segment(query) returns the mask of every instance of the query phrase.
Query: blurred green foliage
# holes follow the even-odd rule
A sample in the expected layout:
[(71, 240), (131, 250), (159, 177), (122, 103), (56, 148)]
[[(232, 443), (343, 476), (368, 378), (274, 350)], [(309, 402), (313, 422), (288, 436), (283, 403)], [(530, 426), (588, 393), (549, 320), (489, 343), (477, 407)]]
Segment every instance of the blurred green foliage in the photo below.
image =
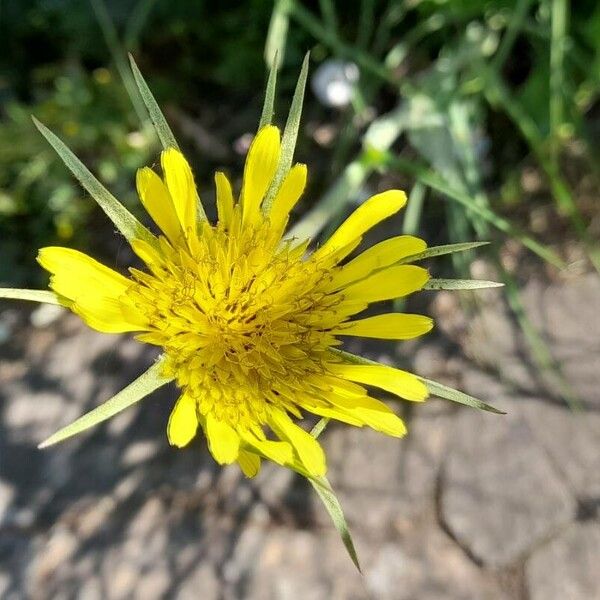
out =
[[(565, 149), (579, 143), (589, 172), (597, 175), (598, 103), (600, 84), (600, 5), (593, 0), (304, 0), (195, 1), (185, 0), (23, 0), (1, 4), (0, 39), (0, 282), (21, 285), (34, 280), (33, 255), (37, 247), (55, 242), (97, 246), (102, 230), (94, 227), (97, 211), (28, 120), (31, 112), (56, 132), (121, 200), (134, 207), (133, 172), (138, 166), (154, 161), (159, 147), (124, 76), (125, 52), (132, 51), (168, 117), (179, 110), (228, 143), (247, 130), (249, 119), (259, 115), (265, 77), (264, 50), (270, 23), (267, 56), (278, 48), (283, 61), (279, 94), (290, 95), (302, 54), (311, 48), (313, 67), (332, 56), (357, 63), (361, 76), (352, 105), (343, 110), (324, 109), (309, 93), (305, 121), (330, 126), (326, 167), (319, 162), (320, 143), (305, 137), (301, 144), (311, 144), (312, 195), (301, 207), (307, 213), (299, 231), (315, 234), (338, 220), (349, 202), (359, 201), (374, 172), (415, 185), (405, 231), (436, 230), (439, 243), (488, 236), (496, 229), (519, 240), (550, 262), (560, 262), (507, 219), (517, 216), (526, 229), (532, 200), (525, 197), (520, 175), (524, 165), (536, 165), (555, 199), (556, 217), (583, 242), (597, 267), (589, 207), (581, 206), (563, 169)], [(208, 171), (218, 159), (207, 153), (200, 168)]]
[(121, 82), (116, 80), (107, 69), (99, 68), (88, 75), (80, 67), (74, 67), (57, 72), (49, 68), (45, 73), (51, 80), (43, 99), (32, 106), (13, 101), (6, 103), (0, 133), (0, 253), (4, 259), (0, 263), (0, 280), (23, 284), (30, 280), (35, 264), (33, 260), (38, 247), (54, 243), (86, 245), (94, 236), (89, 232), (95, 208), (33, 126), (30, 116), (32, 112), (41, 120), (56, 131), (78, 154), (84, 158), (123, 201), (131, 205), (134, 199), (129, 176), (137, 168), (148, 162), (154, 139), (151, 132), (143, 129), (137, 124)]
[[(30, 118), (31, 113), (56, 132), (121, 200), (135, 209), (134, 170), (155, 160), (158, 147), (152, 131), (135, 111), (114, 60), (124, 57), (125, 50), (135, 52), (159, 100), (193, 108), (199, 98), (211, 97), (216, 103), (244, 101), (250, 90), (259, 100), (265, 72), (262, 50), (272, 8), (271, 2), (254, 0), (246, 3), (145, 0), (138, 1), (22, 0), (2, 4), (0, 26), (0, 205), (0, 283), (13, 285), (38, 284), (34, 257), (38, 247), (58, 243), (81, 247), (103, 245), (99, 237), (106, 229), (94, 227), (97, 210), (34, 127)], [(117, 46), (110, 35), (112, 27), (117, 34)]]
[[(565, 268), (572, 261), (566, 249), (570, 241), (583, 248), (586, 259), (579, 258), (577, 269), (600, 268), (600, 223), (598, 207), (598, 133), (600, 98), (600, 4), (594, 0), (465, 0), (361, 1), (351, 18), (345, 3), (322, 0), (315, 7), (299, 0), (277, 0), (274, 7), (280, 23), (287, 18), (289, 30), (299, 27), (317, 42), (315, 55), (352, 61), (360, 67), (362, 80), (334, 143), (338, 177), (294, 232), (315, 235), (346, 210), (348, 201), (360, 201), (363, 187), (374, 172), (413, 186), (404, 224), (405, 233), (424, 231), (427, 239), (441, 243), (498, 238), (502, 243), (490, 247), (488, 259), (506, 286), (506, 299), (528, 342), (532, 359), (548, 383), (574, 408), (578, 403), (546, 344), (526, 315), (519, 293), (523, 254), (517, 241), (551, 265)], [(467, 274), (473, 257), (455, 255), (451, 271)], [(281, 33), (278, 40), (269, 39), (271, 47), (285, 46)], [(270, 37), (285, 29), (279, 24)]]

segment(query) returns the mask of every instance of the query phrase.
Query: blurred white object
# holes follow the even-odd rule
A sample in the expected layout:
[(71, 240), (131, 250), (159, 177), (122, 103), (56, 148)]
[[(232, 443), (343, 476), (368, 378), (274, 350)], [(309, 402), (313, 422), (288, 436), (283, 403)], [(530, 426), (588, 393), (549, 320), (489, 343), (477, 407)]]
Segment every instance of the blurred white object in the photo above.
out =
[(42, 328), (56, 321), (64, 312), (64, 308), (61, 306), (49, 304), (42, 304), (30, 314), (30, 321), (33, 326), (37, 328)]
[(234, 141), (233, 146), (234, 151), (239, 155), (243, 156), (246, 155), (252, 142), (254, 138), (254, 134), (247, 132), (242, 135)]
[(348, 105), (352, 99), (355, 87), (359, 79), (359, 70), (356, 64), (339, 60), (330, 59), (322, 63), (315, 72), (311, 80), (311, 86), (314, 93), (322, 104), (329, 107), (343, 107)]

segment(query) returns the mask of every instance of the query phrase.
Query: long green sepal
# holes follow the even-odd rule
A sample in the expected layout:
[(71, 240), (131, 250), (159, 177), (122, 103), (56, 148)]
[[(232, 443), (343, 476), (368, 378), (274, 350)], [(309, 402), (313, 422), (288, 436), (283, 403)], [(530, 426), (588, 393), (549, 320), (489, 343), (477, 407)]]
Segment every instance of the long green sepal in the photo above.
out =
[(156, 247), (157, 239), (101, 184), (87, 168), (63, 142), (44, 125), (32, 116), (33, 121), (36, 127), (54, 149), (67, 167), (98, 204), (116, 227), (130, 243), (133, 239), (140, 239)]
[(274, 59), (270, 66), (262, 112), (259, 124), (259, 130), (265, 126), (271, 124), (274, 113), (274, 105), (276, 93), (278, 63), (277, 54), (276, 54)]
[(0, 288), (0, 298), (5, 299), (24, 300), (49, 304), (60, 305), (60, 303), (56, 295), (52, 292), (48, 290), (36, 290), (7, 288)]
[(418, 377), (427, 387), (430, 393), (441, 398), (492, 413), (499, 414), (506, 414), (505, 412), (485, 403), (478, 399), (463, 392), (454, 389), (437, 382), (422, 377)]
[(132, 55), (128, 54), (133, 76), (140, 94), (142, 98), (160, 141), (164, 149), (171, 147), (179, 149), (176, 139), (165, 118), (159, 106), (136, 63)]
[(55, 444), (80, 433), (108, 419), (134, 404), (171, 380), (162, 376), (162, 360), (159, 360), (148, 370), (109, 400), (81, 417), (69, 425), (60, 430), (41, 443), (37, 448), (44, 448)]
[[(331, 517), (334, 524), (351, 559), (355, 565), (359, 572), (361, 572), (359, 561), (353, 542), (341, 505), (334, 492), (329, 482), (325, 477), (315, 478), (307, 476), (308, 479), (320, 498)], [(326, 417), (320, 419), (310, 432), (315, 439), (324, 431), (330, 419)]]
[(322, 501), (332, 520), (352, 561), (360, 573), (361, 571), (360, 564), (348, 526), (340, 503), (335, 494), (328, 480), (324, 477), (315, 478), (309, 477), (308, 479)]
[(503, 283), (491, 281), (483, 280), (453, 279), (434, 279), (436, 278), (430, 280), (425, 284), (423, 289), (430, 290), (472, 290), (504, 287)]
[(483, 241), (477, 242), (468, 242), (436, 246), (428, 248), (422, 252), (411, 255), (400, 260), (398, 264), (407, 264), (434, 257), (460, 252), (466, 251), (489, 244), (491, 242)]
[[(164, 149), (171, 148), (179, 149), (176, 139), (165, 118), (158, 104), (135, 62), (133, 56), (129, 53), (129, 58), (134, 78), (140, 94), (148, 111), (158, 137)], [(207, 217), (199, 196), (197, 195), (197, 212), (200, 220), (206, 221)]]
[[(505, 414), (504, 412), (469, 395), (439, 383), (431, 380), (426, 379), (417, 375), (418, 378), (427, 386), (430, 393), (435, 396), (486, 411), (498, 414)], [(331, 348), (329, 352), (345, 361), (354, 364), (381, 365), (383, 364), (342, 350)]]
[(308, 75), (309, 59), (310, 55), (307, 53), (304, 59), (298, 81), (296, 86), (289, 113), (284, 130), (281, 143), (281, 153), (279, 163), (273, 180), (263, 203), (263, 210), (265, 214), (269, 213), (275, 196), (283, 180), (291, 168), (298, 134), (307, 79)]
[(330, 417), (324, 417), (319, 420), (311, 430), (310, 433), (315, 439), (318, 438), (325, 429), (330, 421)]

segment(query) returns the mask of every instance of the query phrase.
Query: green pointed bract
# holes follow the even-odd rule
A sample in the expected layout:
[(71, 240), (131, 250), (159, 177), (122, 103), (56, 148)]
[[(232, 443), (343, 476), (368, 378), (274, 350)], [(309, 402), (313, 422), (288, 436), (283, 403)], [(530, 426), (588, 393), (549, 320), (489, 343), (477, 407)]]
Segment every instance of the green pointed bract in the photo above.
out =
[(299, 78), (294, 93), (288, 118), (286, 123), (281, 142), (281, 153), (279, 163), (275, 175), (264, 200), (263, 205), (264, 214), (268, 214), (275, 196), (285, 177), (291, 168), (299, 129), (305, 90), (308, 74), (309, 58), (309, 54), (307, 53), (303, 62)]
[(477, 242), (468, 242), (436, 246), (428, 248), (422, 252), (401, 259), (398, 264), (407, 264), (434, 257), (460, 252), (466, 251), (489, 244), (491, 242), (483, 241)]
[[(498, 414), (505, 414), (504, 412), (469, 395), (439, 383), (434, 381), (417, 376), (428, 388), (429, 392), (435, 396), (482, 410)], [(353, 364), (380, 365), (383, 364), (342, 350), (331, 348), (330, 352), (346, 362)]]
[(322, 417), (311, 430), (310, 433), (315, 439), (318, 438), (325, 429), (328, 424), (330, 419), (327, 417)]
[(274, 105), (276, 93), (277, 75), (277, 55), (270, 67), (265, 94), (265, 98), (259, 124), (259, 130), (265, 126), (271, 124), (274, 113)]
[(158, 104), (145, 80), (142, 75), (132, 55), (129, 54), (130, 64), (137, 87), (145, 105), (160, 141), (164, 149), (171, 147), (179, 149), (177, 142)]
[[(349, 556), (360, 573), (361, 571), (359, 561), (349, 529), (341, 505), (334, 492), (329, 482), (325, 477), (317, 478), (307, 477), (323, 503), (331, 518), (335, 527), (338, 532), (347, 551)], [(325, 429), (330, 419), (328, 418), (321, 418), (313, 428), (310, 433), (316, 439)]]
[(53, 292), (46, 290), (34, 290), (10, 288), (0, 288), (0, 299), (9, 299), (30, 301), (49, 304), (57, 305), (61, 304), (57, 296)]
[(434, 381), (420, 377), (418, 377), (427, 387), (430, 393), (435, 396), (458, 403), (485, 411), (497, 414), (506, 414), (506, 413), (474, 397)]
[(53, 445), (78, 434), (108, 419), (141, 400), (152, 392), (172, 380), (161, 375), (163, 366), (161, 359), (149, 369), (112, 398), (57, 432), (41, 443), (38, 447), (43, 448)]
[(51, 131), (44, 125), (32, 116), (35, 126), (55, 150), (64, 163), (85, 189), (94, 199), (117, 228), (129, 242), (135, 239), (140, 239), (156, 247), (157, 240), (146, 227), (141, 224), (97, 179), (66, 145)]
[(361, 571), (360, 564), (348, 526), (340, 503), (335, 494), (329, 482), (326, 477), (314, 478), (309, 478), (309, 480), (322, 502), (331, 517), (335, 527), (340, 535), (349, 556), (360, 573)]
[(432, 278), (424, 285), (423, 289), (430, 290), (473, 290), (482, 289), (503, 287), (505, 284), (497, 282), (484, 280), (452, 279), (438, 279)]
[[(179, 149), (176, 139), (165, 118), (158, 104), (135, 62), (133, 56), (129, 53), (129, 58), (134, 78), (140, 94), (148, 111), (149, 115), (161, 144), (164, 149), (173, 148)], [(197, 195), (197, 212), (199, 221), (207, 221), (207, 217), (199, 196)]]

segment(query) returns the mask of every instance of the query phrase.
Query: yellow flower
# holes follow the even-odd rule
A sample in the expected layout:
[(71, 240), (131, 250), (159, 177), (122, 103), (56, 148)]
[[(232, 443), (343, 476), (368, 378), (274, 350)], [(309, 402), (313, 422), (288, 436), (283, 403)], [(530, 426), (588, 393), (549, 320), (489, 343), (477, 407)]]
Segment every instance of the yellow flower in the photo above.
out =
[(181, 391), (166, 428), (170, 444), (183, 448), (202, 430), (214, 459), (222, 465), (237, 462), (248, 477), (257, 474), (263, 457), (309, 476), (322, 476), (326, 470), (325, 456), (318, 441), (294, 421), (310, 413), (399, 437), (406, 431), (403, 421), (385, 404), (370, 396), (364, 385), (378, 387), (407, 400), (423, 401), (428, 389), (416, 375), (384, 365), (347, 364), (335, 350), (346, 336), (401, 340), (417, 337), (432, 329), (432, 319), (421, 315), (389, 313), (363, 318), (356, 316), (373, 303), (401, 297), (421, 289), (430, 278), (426, 269), (397, 262), (426, 248), (424, 240), (401, 235), (375, 245), (348, 261), (366, 231), (404, 207), (406, 195), (394, 189), (369, 198), (316, 251), (308, 252), (308, 241), (283, 237), (289, 214), (305, 190), (307, 167), (298, 163), (291, 168), (266, 210), (263, 202), (273, 180), (280, 157), (280, 132), (271, 124), (260, 129), (248, 152), (239, 200), (235, 201), (231, 184), (223, 173), (215, 174), (218, 220), (214, 226), (199, 211), (200, 201), (190, 166), (180, 152), (172, 147), (161, 153), (162, 178), (147, 167), (137, 172), (137, 186), (142, 204), (162, 232), (157, 239), (133, 239), (132, 248), (147, 267), (141, 270), (131, 267), (127, 278), (76, 250), (58, 247), (41, 248), (38, 261), (51, 275), (50, 286), (61, 302), (96, 330), (110, 333), (135, 332), (137, 340), (163, 348), (162, 376), (175, 380)]

